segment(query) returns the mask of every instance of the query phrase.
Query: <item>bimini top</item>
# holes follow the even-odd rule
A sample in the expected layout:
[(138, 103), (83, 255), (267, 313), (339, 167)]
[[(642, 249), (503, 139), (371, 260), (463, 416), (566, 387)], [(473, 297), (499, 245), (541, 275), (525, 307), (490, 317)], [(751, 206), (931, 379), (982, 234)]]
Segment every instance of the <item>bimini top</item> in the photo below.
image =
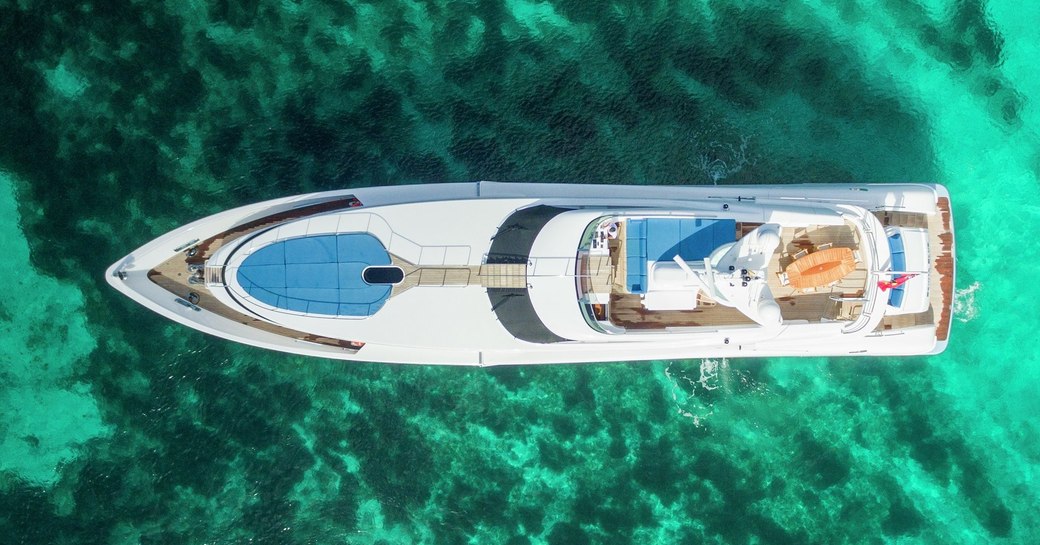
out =
[(261, 248), (244, 259), (237, 271), (237, 280), (245, 291), (260, 302), (285, 310), (314, 314), (361, 317), (372, 315), (382, 307), (392, 290), (388, 284), (374, 285), (364, 282), (363, 273), (367, 267), (391, 265), (390, 256), (378, 239), (368, 233), (350, 233), (307, 236), (279, 241)]

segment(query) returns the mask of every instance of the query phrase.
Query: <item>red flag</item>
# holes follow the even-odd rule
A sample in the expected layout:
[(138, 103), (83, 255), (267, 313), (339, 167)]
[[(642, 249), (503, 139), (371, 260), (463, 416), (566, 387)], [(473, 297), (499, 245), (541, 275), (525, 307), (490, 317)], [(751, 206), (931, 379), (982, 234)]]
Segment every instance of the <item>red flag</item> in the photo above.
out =
[(895, 288), (903, 284), (910, 279), (918, 275), (918, 273), (911, 274), (905, 274), (897, 276), (890, 280), (883, 280), (878, 282), (878, 286), (883, 292), (890, 288)]

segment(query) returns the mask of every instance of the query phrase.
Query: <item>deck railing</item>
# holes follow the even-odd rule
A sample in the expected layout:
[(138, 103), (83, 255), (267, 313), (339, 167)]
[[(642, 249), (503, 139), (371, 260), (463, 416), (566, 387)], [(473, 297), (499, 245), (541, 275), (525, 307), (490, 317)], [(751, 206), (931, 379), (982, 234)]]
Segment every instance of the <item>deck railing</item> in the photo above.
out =
[[(861, 208), (856, 207), (838, 206), (844, 210), (843, 217), (854, 219), (852, 223), (862, 230), (861, 240), (866, 244), (861, 244), (861, 254), (867, 258), (868, 273), (863, 298), (863, 308), (858, 318), (843, 328), (843, 333), (854, 333), (860, 331), (873, 322), (872, 317), (879, 299), (878, 295), (879, 289), (878, 284), (882, 271), (875, 270), (879, 261), (876, 241), (875, 224), (878, 220), (869, 212)], [(866, 254), (862, 253), (864, 249), (869, 250)], [(868, 239), (872, 242), (867, 243)]]

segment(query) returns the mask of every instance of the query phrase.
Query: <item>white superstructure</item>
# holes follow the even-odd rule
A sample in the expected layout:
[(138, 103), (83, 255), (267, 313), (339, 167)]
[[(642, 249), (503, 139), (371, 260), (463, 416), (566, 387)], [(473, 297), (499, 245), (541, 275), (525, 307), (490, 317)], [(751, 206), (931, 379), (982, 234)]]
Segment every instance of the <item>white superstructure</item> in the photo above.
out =
[(934, 354), (946, 348), (954, 273), (953, 227), (948, 194), (942, 186), (930, 184), (704, 186), (622, 186), (478, 182), (353, 189), (290, 197), (247, 206), (202, 219), (156, 239), (112, 265), (105, 276), (118, 290), (162, 315), (205, 332), (239, 342), (293, 353), (364, 361), (480, 365), (756, 356)]

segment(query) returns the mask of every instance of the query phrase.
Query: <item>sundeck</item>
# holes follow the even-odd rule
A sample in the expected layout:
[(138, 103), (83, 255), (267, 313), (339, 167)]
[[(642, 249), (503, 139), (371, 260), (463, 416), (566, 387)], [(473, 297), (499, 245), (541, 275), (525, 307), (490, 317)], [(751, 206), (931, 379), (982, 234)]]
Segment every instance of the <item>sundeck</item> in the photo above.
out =
[(480, 182), (336, 191), (269, 201), (205, 218), (157, 239), (111, 266), (106, 277), (113, 286), (156, 312), (200, 330), (240, 342), (293, 353), (365, 361), (483, 365), (738, 356), (861, 355), (933, 354), (944, 350), (948, 339), (954, 268), (953, 228), (948, 195), (943, 186), (923, 184), (742, 186), (732, 187), (612, 186)]

